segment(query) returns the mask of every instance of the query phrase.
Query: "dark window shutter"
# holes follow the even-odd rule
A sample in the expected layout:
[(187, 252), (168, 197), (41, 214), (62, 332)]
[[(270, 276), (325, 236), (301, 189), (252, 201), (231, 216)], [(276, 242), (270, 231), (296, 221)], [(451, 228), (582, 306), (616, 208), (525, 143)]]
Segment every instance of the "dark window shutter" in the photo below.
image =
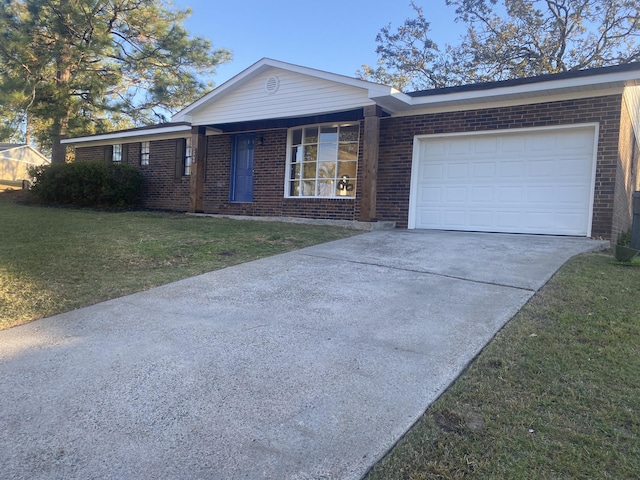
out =
[(107, 162), (111, 162), (113, 159), (113, 147), (112, 145), (108, 145), (104, 147), (104, 161)]
[(122, 158), (121, 162), (125, 164), (128, 163), (128, 155), (129, 145), (127, 144), (123, 144), (122, 147)]
[(184, 159), (186, 148), (186, 139), (177, 139), (176, 142), (175, 167), (175, 180), (180, 181), (183, 175), (184, 163)]

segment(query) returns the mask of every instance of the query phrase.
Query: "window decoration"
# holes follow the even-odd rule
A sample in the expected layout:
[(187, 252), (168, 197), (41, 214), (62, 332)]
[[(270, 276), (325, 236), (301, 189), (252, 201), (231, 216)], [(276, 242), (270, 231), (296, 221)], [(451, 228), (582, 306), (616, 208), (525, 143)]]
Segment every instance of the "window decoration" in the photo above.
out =
[(359, 124), (324, 124), (291, 129), (289, 133), (289, 140), (288, 171), (286, 192), (288, 197), (308, 197), (351, 198), (355, 197), (356, 191), (357, 165), (359, 141)]
[(141, 142), (140, 149), (140, 165), (145, 166), (149, 165), (150, 155), (150, 143), (151, 142), (147, 141), (145, 142)]

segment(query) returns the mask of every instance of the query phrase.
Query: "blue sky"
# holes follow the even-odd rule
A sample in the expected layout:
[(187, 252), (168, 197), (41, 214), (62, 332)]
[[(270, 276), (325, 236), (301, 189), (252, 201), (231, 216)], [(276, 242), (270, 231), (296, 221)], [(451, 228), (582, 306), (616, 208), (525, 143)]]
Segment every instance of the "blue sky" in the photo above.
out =
[[(233, 60), (219, 67), (213, 82), (219, 85), (264, 57), (354, 77), (361, 64), (375, 65), (377, 58), (375, 37), (382, 27), (390, 23), (394, 29), (415, 13), (407, 0), (173, 0), (178, 8), (190, 7), (194, 13), (184, 24), (192, 35), (204, 36), (212, 41), (215, 47), (223, 47), (233, 51)], [(463, 32), (462, 25), (454, 22), (453, 8), (446, 6), (444, 0), (418, 1), (431, 25), (431, 38), (440, 45), (449, 42), (455, 42)]]

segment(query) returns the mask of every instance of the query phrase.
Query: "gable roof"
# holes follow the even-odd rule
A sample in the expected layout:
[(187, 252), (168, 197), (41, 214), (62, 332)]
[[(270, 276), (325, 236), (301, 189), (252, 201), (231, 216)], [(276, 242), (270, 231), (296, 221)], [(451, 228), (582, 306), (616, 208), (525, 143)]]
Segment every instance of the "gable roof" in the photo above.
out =
[(342, 111), (369, 105), (381, 105), (384, 109), (386, 103), (393, 104), (394, 97), (401, 97), (405, 102), (409, 100), (408, 96), (393, 87), (328, 72), (291, 64), (267, 58), (263, 58), (237, 75), (173, 116), (172, 121), (188, 121), (195, 125), (225, 123), (272, 118), (284, 118)]
[(625, 86), (640, 86), (640, 62), (621, 65), (517, 79), (403, 93), (393, 87), (266, 58), (265, 57), (174, 115), (170, 123), (132, 129), (116, 132), (62, 140), (63, 144), (90, 143), (94, 145), (175, 137), (189, 135), (191, 126), (211, 126), (270, 119), (283, 119), (351, 111), (375, 104), (393, 116), (399, 116), (481, 108), (511, 104), (525, 104), (623, 93)]

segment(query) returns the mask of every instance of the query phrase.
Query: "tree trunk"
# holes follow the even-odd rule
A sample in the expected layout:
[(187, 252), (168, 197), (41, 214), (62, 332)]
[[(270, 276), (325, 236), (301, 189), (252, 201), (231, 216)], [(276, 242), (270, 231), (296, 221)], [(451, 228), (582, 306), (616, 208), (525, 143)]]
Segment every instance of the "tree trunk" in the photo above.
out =
[(71, 108), (68, 106), (69, 86), (71, 79), (71, 47), (65, 39), (66, 30), (70, 25), (70, 18), (68, 12), (68, 0), (60, 0), (60, 6), (61, 18), (64, 19), (60, 29), (56, 43), (57, 56), (56, 61), (56, 93), (59, 109), (55, 114), (51, 131), (52, 151), (51, 163), (66, 163), (66, 147), (60, 143), (61, 139), (67, 136)]
[(66, 147), (60, 143), (62, 136), (60, 135), (52, 135), (52, 139), (51, 162), (52, 164), (59, 163), (66, 163)]

